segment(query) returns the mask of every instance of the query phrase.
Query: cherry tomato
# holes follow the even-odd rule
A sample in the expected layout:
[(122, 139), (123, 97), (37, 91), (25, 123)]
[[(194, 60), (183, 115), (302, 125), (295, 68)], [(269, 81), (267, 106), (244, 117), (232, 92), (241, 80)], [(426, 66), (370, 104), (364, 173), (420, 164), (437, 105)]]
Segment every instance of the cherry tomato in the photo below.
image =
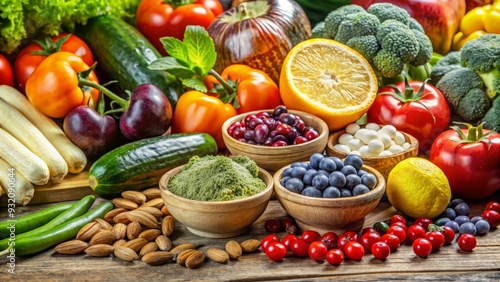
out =
[(281, 224), (281, 223), (278, 219), (273, 218), (266, 220), (266, 221), (264, 226), (267, 232), (274, 233), (280, 232), (282, 227)]
[(386, 235), (387, 234), (392, 234), (396, 235), (399, 239), (400, 240), (400, 244), (403, 244), (406, 240), (407, 235), (406, 234), (406, 230), (400, 226), (394, 225), (388, 228)]
[(373, 244), (380, 241), (381, 237), (379, 233), (377, 232), (367, 232), (363, 234), (362, 234), (360, 238), (360, 242), (363, 246), (366, 251), (370, 251)]
[(414, 223), (422, 226), (426, 232), (429, 230), (428, 228), (430, 224), (433, 224), (433, 221), (431, 219), (427, 218), (417, 218)]
[(344, 251), (344, 248), (347, 242), (352, 241), (359, 241), (359, 237), (357, 233), (353, 231), (347, 231), (338, 236), (339, 237), (337, 242), (337, 246), (338, 246), (340, 250)]
[(401, 222), (395, 222), (391, 224), (390, 223), (390, 227), (394, 226), (398, 226), (402, 228), (406, 231), (407, 229), (407, 227), (405, 223)]
[(391, 217), (389, 220), (389, 225), (392, 225), (397, 222), (401, 222), (402, 223), (406, 226), (407, 223), (405, 218), (401, 215), (397, 214), (392, 216)]
[(362, 229), (361, 234), (362, 235), (368, 232), (375, 232), (380, 234), (375, 228), (371, 227), (366, 227)]
[(381, 241), (374, 243), (371, 247), (371, 252), (374, 258), (382, 260), (384, 260), (389, 256), (390, 252), (390, 247), (387, 243)]
[(418, 238), (413, 242), (412, 247), (414, 252), (418, 257), (425, 258), (431, 253), (432, 249), (432, 245), (430, 241), (424, 238)]
[(345, 253), (349, 259), (357, 261), (361, 260), (364, 256), (365, 250), (362, 244), (356, 241), (350, 241), (346, 243), (345, 248)]
[(274, 261), (280, 261), (286, 256), (287, 252), (286, 246), (282, 243), (280, 242), (276, 242), (272, 242), (271, 241), (267, 247), (265, 254), (267, 255), (267, 257)]
[(332, 232), (326, 232), (321, 236), (320, 240), (324, 242), (327, 246), (328, 250), (332, 249), (336, 247), (337, 247), (338, 236), (336, 233)]
[(427, 239), (432, 245), (432, 250), (435, 251), (439, 250), (444, 244), (445, 242), (445, 238), (443, 234), (441, 232), (437, 231), (430, 231), (425, 234), (425, 239)]
[(327, 252), (326, 257), (327, 262), (331, 265), (336, 266), (340, 265), (343, 262), (344, 258), (344, 254), (340, 249), (336, 248), (334, 249), (332, 249)]
[(499, 203), (495, 201), (490, 201), (492, 202), (489, 202), (486, 206), (485, 210), (493, 210), (499, 213), (500, 213), (500, 203)]
[(453, 229), (451, 227), (447, 226), (443, 226), (443, 230), (440, 232), (442, 232), (445, 239), (444, 244), (447, 245), (452, 243), (455, 237), (455, 233)]
[(269, 234), (264, 237), (261, 242), (261, 250), (265, 252), (266, 252), (267, 246), (268, 248), (269, 243), (274, 242), (280, 242), (280, 238), (275, 234)]
[(294, 256), (299, 257), (304, 257), (308, 256), (308, 250), (309, 246), (307, 242), (304, 240), (300, 238), (296, 238), (292, 243), (291, 246), (291, 250)]
[(328, 249), (325, 243), (321, 241), (314, 241), (309, 245), (308, 252), (309, 257), (315, 261), (320, 262), (325, 260), (326, 258), (326, 254), (328, 251)]
[(409, 244), (413, 244), (414, 241), (419, 238), (425, 238), (426, 231), (425, 230), (422, 226), (417, 224), (414, 224), (407, 228), (407, 241)]
[(286, 217), (282, 218), (281, 224), (284, 229), (287, 233), (294, 234), (297, 232), (297, 227), (293, 220), (289, 217)]
[(373, 228), (382, 235), (386, 233), (389, 228), (389, 225), (387, 223), (383, 221), (379, 221), (379, 222), (374, 223)]
[(314, 241), (318, 241), (321, 239), (321, 235), (316, 231), (312, 230), (306, 230), (302, 232), (301, 238), (304, 240), (309, 244), (313, 243)]
[(12, 87), (14, 87), (14, 76), (12, 67), (9, 61), (1, 54), (0, 55), (0, 85), (8, 85)]
[(496, 210), (485, 210), (482, 215), (483, 219), (487, 221), (490, 225), (491, 228), (498, 226), (500, 223), (500, 213), (495, 211)]
[(298, 237), (293, 234), (286, 234), (281, 241), (285, 246), (286, 246), (287, 250), (291, 251), (291, 247), (293, 243), (297, 238)]
[(393, 234), (384, 234), (383, 236), (382, 234), (380, 241), (387, 243), (389, 245), (391, 252), (392, 252), (396, 251), (399, 247), (400, 246), (400, 242), (399, 237)]
[(459, 246), (460, 250), (469, 252), (473, 250), (476, 247), (477, 241), (474, 235), (470, 234), (463, 234), (461, 235), (460, 235), (457, 241)]

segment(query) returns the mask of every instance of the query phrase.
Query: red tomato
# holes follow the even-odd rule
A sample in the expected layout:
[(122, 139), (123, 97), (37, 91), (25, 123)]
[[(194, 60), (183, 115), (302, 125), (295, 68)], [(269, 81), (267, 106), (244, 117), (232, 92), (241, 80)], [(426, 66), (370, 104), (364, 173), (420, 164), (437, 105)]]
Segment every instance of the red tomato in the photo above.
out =
[(421, 225), (417, 224), (414, 224), (407, 228), (407, 242), (411, 244), (413, 244), (414, 241), (419, 238), (424, 238), (426, 233), (426, 231)]
[(343, 262), (344, 258), (344, 253), (339, 249), (332, 249), (327, 252), (326, 257), (327, 262), (331, 265), (336, 266), (340, 265)]
[(265, 252), (266, 252), (267, 248), (271, 242), (280, 242), (280, 238), (275, 234), (269, 234), (262, 239), (261, 244), (261, 250)]
[(399, 238), (400, 242), (400, 244), (403, 244), (406, 240), (406, 230), (400, 226), (394, 225), (393, 225), (388, 229), (386, 234), (391, 234), (395, 235)]
[(312, 230), (306, 230), (302, 232), (301, 238), (309, 244), (313, 243), (314, 241), (318, 241), (321, 239), (321, 235), (316, 231)]
[(286, 234), (281, 241), (285, 246), (286, 246), (287, 250), (291, 251), (291, 247), (293, 243), (297, 238), (298, 237), (293, 234)]
[(139, 30), (155, 47), (162, 55), (168, 55), (159, 39), (162, 37), (172, 37), (183, 40), (185, 30), (187, 25), (196, 25), (203, 26), (206, 30), (216, 17), (224, 11), (219, 1), (215, 0), (197, 0), (192, 3), (183, 5), (176, 7), (162, 0), (142, 0), (139, 5), (136, 14), (136, 24)]
[(345, 251), (344, 251), (348, 258), (352, 260), (358, 261), (362, 259), (365, 253), (365, 250), (362, 244), (356, 241), (349, 241), (345, 246)]
[(389, 256), (390, 252), (390, 248), (388, 244), (384, 242), (380, 241), (375, 243), (371, 246), (371, 252), (374, 258), (382, 260), (384, 260)]
[(325, 260), (328, 249), (325, 243), (321, 241), (314, 241), (309, 245), (308, 252), (309, 257), (315, 261), (320, 262)]
[(337, 247), (338, 236), (336, 233), (332, 232), (326, 232), (321, 236), (320, 240), (324, 242), (327, 246), (328, 250), (332, 249), (335, 247)]
[(381, 240), (380, 241), (387, 243), (389, 246), (391, 251), (393, 252), (397, 250), (400, 245), (400, 242), (399, 237), (393, 234), (385, 234), (381, 236)]
[(286, 256), (287, 252), (286, 246), (282, 243), (280, 242), (276, 242), (272, 242), (271, 241), (267, 247), (265, 254), (267, 255), (267, 257), (274, 261), (280, 261)]
[(487, 203), (485, 210), (493, 210), (499, 213), (500, 213), (500, 203), (499, 203), (495, 201), (489, 201), (491, 202)]
[(394, 222), (394, 223), (390, 225), (390, 227), (394, 226), (398, 226), (402, 228), (406, 231), (407, 229), (406, 223), (405, 225), (403, 222)]
[(344, 248), (348, 241), (359, 241), (359, 237), (357, 233), (353, 231), (347, 231), (338, 236), (339, 237), (337, 243), (338, 246), (340, 250), (344, 251)]
[(500, 213), (497, 212), (493, 210), (487, 210), (483, 212), (482, 217), (489, 223), (491, 228), (497, 227), (500, 223)]
[(427, 218), (417, 218), (414, 222), (414, 224), (417, 224), (423, 227), (426, 232), (429, 230), (429, 225), (434, 223), (433, 222), (431, 219)]
[(389, 225), (393, 225), (394, 223), (399, 222), (404, 223), (402, 224), (406, 225), (406, 219), (401, 215), (397, 214), (392, 216), (391, 217), (389, 220)]
[(441, 232), (443, 233), (445, 240), (444, 244), (447, 245), (452, 243), (455, 237), (455, 233), (453, 229), (451, 227), (447, 226), (443, 226), (443, 230)]
[(14, 79), (13, 70), (11, 65), (9, 61), (1, 54), (0, 55), (0, 85), (8, 85), (12, 87), (14, 86)]
[(437, 231), (430, 231), (425, 234), (425, 239), (427, 239), (432, 245), (432, 250), (436, 251), (437, 250), (438, 250), (443, 246), (445, 242), (445, 238), (443, 234), (441, 232)]
[(380, 241), (381, 237), (379, 233), (377, 232), (367, 232), (363, 234), (362, 233), (360, 240), (360, 242), (363, 246), (366, 251), (370, 251), (372, 247), (373, 244)]
[(460, 235), (457, 241), (459, 246), (460, 250), (469, 252), (473, 250), (476, 247), (477, 241), (474, 235), (470, 234), (463, 234), (461, 235)]
[[(429, 159), (441, 169), (448, 178), (453, 197), (467, 199), (481, 199), (492, 195), (500, 189), (500, 134), (495, 132), (486, 137), (489, 141), (488, 142), (473, 135), (468, 137), (468, 129), (459, 129), (467, 137), (467, 141), (455, 141), (462, 140), (457, 130), (450, 129), (438, 136), (432, 146)], [(487, 134), (491, 131), (485, 129), (482, 134)]]
[[(85, 63), (90, 67), (95, 61), (90, 48), (82, 39), (72, 33), (58, 49), (57, 41), (63, 37), (68, 35), (68, 33), (62, 33), (57, 36), (53, 36), (46, 39), (45, 43), (42, 43), (42, 47), (38, 42), (33, 41), (21, 50), (14, 61), (14, 73), (16, 80), (16, 85), (20, 91), (24, 92), (26, 82), (33, 72), (47, 56), (58, 51), (64, 51), (72, 53), (82, 58)], [(32, 52), (45, 52), (41, 55), (33, 54)]]
[(295, 257), (304, 257), (308, 256), (308, 247), (309, 247), (308, 243), (304, 240), (300, 238), (298, 238), (292, 242), (291, 246), (291, 250)]
[(432, 245), (430, 241), (424, 238), (418, 238), (413, 242), (412, 247), (414, 252), (418, 257), (425, 258), (431, 253), (432, 249)]
[[(430, 149), (434, 139), (441, 133), (447, 129), (450, 121), (450, 110), (447, 102), (443, 95), (438, 89), (431, 85), (420, 81), (413, 81), (407, 82), (410, 90), (405, 90), (406, 86), (404, 81), (395, 84), (400, 94), (388, 85), (379, 89), (379, 94), (367, 112), (367, 121), (382, 124), (390, 124), (396, 127), (400, 131), (410, 134), (418, 140), (419, 144), (419, 150), (424, 153)], [(416, 94), (423, 87), (421, 95)], [(388, 94), (383, 93), (391, 93), (395, 96)]]

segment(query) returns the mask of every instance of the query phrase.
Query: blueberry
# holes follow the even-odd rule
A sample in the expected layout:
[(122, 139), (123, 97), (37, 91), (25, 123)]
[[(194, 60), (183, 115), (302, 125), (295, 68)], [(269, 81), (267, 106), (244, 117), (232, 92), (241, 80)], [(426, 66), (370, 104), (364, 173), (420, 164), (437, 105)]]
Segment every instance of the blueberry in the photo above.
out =
[(363, 162), (361, 158), (357, 155), (353, 154), (351, 154), (347, 156), (344, 161), (344, 165), (351, 165), (357, 169), (355, 170), (359, 170), (363, 166)]
[(361, 184), (361, 178), (356, 174), (350, 174), (346, 176), (346, 183), (344, 187), (344, 188), (352, 190), (356, 185)]
[(312, 185), (312, 180), (317, 174), (318, 176), (318, 171), (314, 169), (310, 168), (312, 169), (307, 170), (302, 179), (305, 185)]
[(310, 160), (310, 166), (314, 169), (318, 170), (319, 168), (319, 164), (322, 159), (326, 157), (324, 155), (319, 153), (314, 153), (316, 154), (311, 155)]
[(460, 227), (458, 223), (452, 220), (451, 220), (447, 222), (446, 221), (445, 226), (448, 226), (453, 229), (454, 232), (457, 233), (459, 232), (459, 227)]
[(448, 218), (452, 220), (455, 219), (456, 215), (456, 213), (454, 209), (450, 207), (446, 208), (440, 216), (440, 217), (444, 217)]
[(457, 216), (462, 215), (469, 215), (469, 206), (465, 203), (460, 203), (454, 207), (455, 213), (456, 211)]
[(344, 167), (344, 163), (343, 162), (340, 158), (336, 157), (329, 157), (335, 162), (336, 166), (336, 170), (339, 171)]
[(341, 172), (345, 175), (348, 176), (346, 175), (352, 174), (356, 174), (357, 176), (357, 173), (356, 168), (351, 165), (346, 165), (339, 171)]
[(291, 177), (301, 179), (302, 181), (304, 174), (305, 176), (306, 170), (307, 172), (306, 168), (298, 166), (299, 167), (293, 167), (291, 173)]
[(308, 169), (309, 165), (307, 162), (295, 162), (293, 163), (289, 166), (293, 168), (296, 167), (302, 167), (306, 169)]
[(316, 188), (321, 191), (322, 191), (328, 187), (329, 185), (329, 177), (323, 174), (317, 174), (312, 180), (312, 186)]
[(451, 219), (446, 217), (442, 217), (438, 219), (435, 222), (436, 225), (439, 226), (443, 226), (449, 221), (451, 221)]
[(470, 220), (468, 216), (462, 215), (457, 216), (454, 220), (454, 221), (458, 223), (458, 224), (460, 227), (463, 223), (470, 222)]
[(337, 187), (332, 186), (328, 186), (323, 192), (323, 198), (339, 198), (341, 196), (341, 192), (340, 191)]
[(282, 173), (283, 178), (284, 177), (287, 176), (291, 176), (291, 172), (292, 168), (291, 167), (287, 167), (289, 168), (284, 169)]
[[(371, 189), (375, 187), (377, 184), (377, 180), (375, 176), (371, 173), (366, 173), (361, 176), (361, 183), (365, 185), (369, 188)], [(358, 175), (359, 176), (359, 172)]]
[(476, 226), (471, 222), (466, 222), (461, 225), (460, 225), (459, 229), (459, 233), (462, 234), (470, 234), (475, 235), (477, 231), (476, 228)]
[(459, 204), (462, 203), (464, 203), (464, 200), (459, 198), (455, 198), (457, 199), (453, 199), (449, 204), (449, 206), (453, 208)]
[(337, 188), (342, 188), (345, 186), (346, 182), (346, 178), (344, 174), (338, 171), (333, 171), (329, 176), (329, 184), (332, 186), (339, 187)]
[(483, 235), (487, 233), (490, 229), (490, 225), (486, 220), (480, 219), (475, 224), (476, 230), (478, 235)]
[(336, 165), (334, 161), (330, 158), (325, 158), (320, 161), (319, 166), (320, 169), (325, 170), (331, 173), (332, 172), (336, 170)]
[(364, 194), (370, 192), (370, 188), (363, 184), (359, 184), (354, 187), (352, 192), (353, 196)]
[(290, 179), (292, 178), (289, 176), (284, 176), (286, 177), (282, 177), (281, 181), (280, 179), (280, 184), (285, 187), (286, 182)]
[(369, 173), (365, 170), (361, 169), (357, 171), (358, 176), (362, 177), (363, 175)]
[(331, 173), (325, 170), (320, 169), (319, 171), (318, 169), (318, 174), (323, 174), (327, 176), (331, 175), (329, 174)]
[(296, 178), (290, 178), (285, 184), (285, 188), (290, 191), (301, 194), (301, 192), (304, 188), (304, 184), (300, 179)]
[(319, 190), (311, 186), (307, 186), (309, 187), (304, 188), (301, 193), (302, 195), (310, 197), (322, 198), (322, 191)]
[(348, 189), (342, 189), (340, 190), (341, 194), (341, 197), (350, 197), (352, 196), (352, 192)]
[(484, 219), (481, 217), (483, 216), (475, 216), (471, 218), (470, 221), (475, 224), (477, 223), (477, 221)]

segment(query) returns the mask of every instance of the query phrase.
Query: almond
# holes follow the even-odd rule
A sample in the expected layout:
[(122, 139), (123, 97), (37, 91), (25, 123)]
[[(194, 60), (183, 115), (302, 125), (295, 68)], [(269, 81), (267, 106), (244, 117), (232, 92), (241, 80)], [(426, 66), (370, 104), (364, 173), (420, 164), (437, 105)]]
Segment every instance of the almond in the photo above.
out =
[(164, 235), (168, 237), (169, 236), (172, 234), (175, 228), (175, 221), (173, 217), (174, 216), (168, 215), (164, 217), (161, 223), (161, 230)]
[(161, 198), (160, 188), (150, 188), (143, 191), (142, 192), (146, 197), (149, 201), (150, 200), (158, 198)]
[(117, 248), (121, 246), (125, 243), (128, 242), (124, 239), (120, 239), (116, 241), (115, 241), (112, 246), (115, 248)]
[(144, 238), (148, 241), (150, 242), (155, 240), (160, 234), (161, 236), (161, 231), (158, 229), (149, 229), (141, 232), (138, 237), (140, 238)]
[(186, 267), (191, 269), (195, 268), (199, 266), (204, 262), (206, 257), (202, 250), (194, 250), (196, 251), (191, 254), (190, 254), (188, 258), (186, 259), (185, 264)]
[(240, 244), (243, 252), (253, 252), (259, 249), (261, 243), (259, 240), (255, 239), (248, 239)]
[[(195, 252), (199, 251), (195, 249), (185, 249), (177, 254), (176, 260), (177, 264), (184, 266), (186, 261), (189, 256)], [(174, 255), (175, 257), (175, 254)]]
[(164, 205), (161, 209), (162, 214), (165, 216), (170, 215), (170, 212), (169, 212), (167, 207), (165, 206)]
[(126, 211), (126, 209), (122, 208), (115, 208), (104, 215), (104, 220), (105, 220), (110, 223), (116, 223), (113, 220), (115, 216), (121, 213)]
[(163, 235), (159, 235), (155, 240), (158, 246), (161, 251), (169, 251), (171, 250), (173, 246), (171, 240), (167, 237)]
[(122, 246), (121, 246), (117, 248), (116, 247), (113, 253), (116, 257), (124, 261), (128, 261), (130, 262), (136, 259), (138, 259), (138, 256), (136, 252), (130, 248)]
[(114, 216), (113, 221), (115, 223), (120, 223), (129, 224), (131, 222), (127, 217), (128, 211), (124, 211)]
[(215, 262), (220, 263), (227, 263), (229, 260), (229, 256), (227, 252), (221, 249), (215, 248), (210, 248), (206, 251), (206, 255), (207, 257)]
[(104, 244), (95, 244), (97, 245), (93, 245), (85, 249), (85, 253), (90, 256), (97, 257), (103, 257), (108, 256), (114, 252), (114, 248), (112, 245)]
[(129, 191), (125, 191), (121, 193), (121, 196), (124, 198), (132, 201), (139, 205), (141, 205), (147, 201), (147, 199), (146, 195), (138, 191), (134, 191), (130, 190)]
[(123, 244), (121, 247), (128, 247), (136, 252), (139, 252), (148, 242), (146, 239), (142, 238), (138, 238), (131, 240)]
[(101, 230), (101, 231), (94, 235), (90, 241), (90, 245), (102, 244), (106, 244), (110, 245), (114, 243), (117, 239), (112, 231), (108, 230)]
[(134, 211), (143, 211), (148, 213), (152, 215), (157, 219), (155, 220), (159, 220), (164, 216), (162, 212), (162, 211), (154, 207), (140, 207)]
[(143, 207), (153, 207), (157, 208), (161, 210), (161, 209), (164, 205), (163, 199), (161, 198), (154, 198), (145, 203), (140, 206)]
[(234, 240), (231, 240), (226, 243), (225, 248), (226, 251), (229, 255), (231, 259), (233, 259), (237, 260), (242, 254), (242, 248), (240, 244)]
[(138, 237), (142, 231), (142, 227), (140, 223), (138, 222), (131, 222), (131, 223), (127, 225), (127, 231), (126, 229), (127, 238), (130, 240), (137, 238), (139, 238)]
[(137, 222), (144, 226), (148, 228), (158, 228), (158, 222), (156, 218), (152, 215), (146, 212), (142, 211), (135, 210), (133, 211), (128, 212), (127, 217), (131, 222)]
[(84, 241), (88, 241), (89, 240), (101, 230), (101, 228), (100, 224), (94, 221), (92, 222), (90, 222), (83, 226), (78, 232), (76, 236), (76, 239)]
[(118, 208), (123, 208), (127, 210), (133, 210), (137, 208), (138, 208), (138, 204), (134, 202), (131, 200), (123, 198), (114, 198), (112, 201), (113, 204)]
[(58, 244), (55, 248), (55, 250), (57, 253), (70, 255), (79, 254), (83, 252), (88, 246), (88, 243), (81, 240), (77, 240), (75, 239)]
[(118, 223), (113, 226), (111, 231), (113, 232), (117, 240), (126, 238), (127, 232), (127, 225), (126, 225), (123, 223)]
[(173, 256), (173, 254), (169, 252), (163, 251), (154, 251), (156, 252), (151, 252), (147, 254), (146, 254), (142, 257), (142, 261), (150, 265), (154, 265), (155, 266), (164, 264), (172, 260)]
[(174, 254), (174, 255), (180, 253), (182, 251), (190, 249), (196, 249), (196, 246), (194, 244), (190, 243), (185, 243), (177, 246), (170, 250), (170, 252)]
[(139, 253), (139, 254), (141, 257), (147, 254), (147, 253), (154, 252), (158, 250), (158, 245), (154, 242), (150, 242), (148, 243), (142, 247)]
[(110, 223), (105, 220), (100, 218), (96, 218), (94, 221), (98, 223), (101, 227), (101, 229), (107, 230), (111, 230), (113, 227)]

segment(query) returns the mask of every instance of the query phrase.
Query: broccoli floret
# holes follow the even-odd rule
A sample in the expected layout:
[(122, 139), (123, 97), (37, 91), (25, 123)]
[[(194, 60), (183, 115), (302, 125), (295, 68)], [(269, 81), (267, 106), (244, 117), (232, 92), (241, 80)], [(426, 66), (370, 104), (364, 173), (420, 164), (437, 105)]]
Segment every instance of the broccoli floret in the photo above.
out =
[(484, 116), (482, 120), (485, 123), (483, 127), (492, 130), (496, 130), (494, 131), (500, 132), (500, 96), (497, 97), (497, 98), (493, 100), (491, 108), (488, 111)]
[(376, 35), (379, 27), (380, 23), (379, 19), (375, 16), (367, 13), (365, 11), (361, 12), (347, 15), (340, 24), (334, 39), (339, 42), (346, 44), (351, 38), (356, 37), (371, 35)]
[(387, 52), (391, 53), (400, 58), (404, 64), (408, 63), (414, 59), (415, 59), (419, 52), (419, 43), (413, 32), (408, 28), (407, 32), (399, 30), (394, 31), (387, 34), (383, 39), (381, 43), (382, 50), (386, 50)]
[(388, 52), (386, 49), (381, 49), (373, 59), (373, 64), (376, 69), (380, 72), (383, 77), (387, 77), (389, 78), (397, 76), (404, 70), (405, 65), (401, 59), (393, 53)]
[(467, 92), (465, 96), (461, 98), (456, 112), (465, 122), (471, 122), (476, 121), (482, 118), (487, 112), (491, 106), (490, 101), (483, 90), (478, 88), (474, 88)]
[(367, 8), (367, 12), (376, 16), (382, 22), (387, 20), (392, 19), (399, 21), (406, 25), (409, 25), (409, 20), (411, 17), (409, 13), (404, 9), (390, 3), (376, 3)]
[(476, 39), (469, 41), (462, 47), (461, 52), (461, 62), (463, 66), (468, 68), (478, 73), (483, 72), (488, 72), (494, 69), (500, 68), (500, 34), (486, 34)]
[(380, 48), (377, 41), (376, 37), (372, 35), (366, 35), (368, 36), (364, 36), (356, 37), (352, 38), (347, 41), (346, 45), (357, 51), (362, 55), (368, 60), (371, 65), (373, 61), (373, 59), (377, 54)]
[(423, 27), (416, 19), (410, 17), (409, 24), (410, 29), (419, 31), (423, 33), (425, 33), (425, 31)]
[(419, 45), (419, 50), (416, 57), (411, 61), (410, 62), (411, 65), (418, 66), (426, 64), (430, 59), (432, 57), (433, 47), (432, 43), (426, 34), (419, 31), (413, 30), (413, 33), (415, 36)]
[(409, 27), (402, 23), (396, 20), (386, 20), (380, 24), (379, 28), (377, 32), (376, 36), (380, 43), (381, 43), (386, 36), (386, 35), (395, 31), (398, 31), (409, 32)]
[(357, 5), (351, 4), (352, 5), (347, 5), (339, 7), (328, 14), (325, 18), (324, 34), (326, 35), (326, 38), (333, 38), (336, 36), (339, 26), (345, 17), (350, 14), (361, 12), (367, 12), (362, 7)]
[(322, 22), (318, 22), (313, 28), (311, 32), (311, 34), (310, 38), (323, 38), (328, 37), (326, 38), (330, 37), (326, 35), (324, 31), (325, 25), (324, 21), (320, 21)]
[[(482, 91), (484, 84), (480, 77), (477, 74), (466, 68), (461, 68), (450, 72), (445, 75), (438, 81), (436, 86), (442, 93), (445, 97), (449, 104), (451, 110), (457, 114), (459, 114), (461, 118), (465, 119), (466, 116), (462, 117), (459, 111), (460, 102), (470, 91), (474, 89), (478, 89)], [(482, 117), (486, 111), (481, 114)]]
[(463, 68), (460, 64), (461, 58), (460, 51), (454, 51), (447, 53), (444, 57), (440, 59), (432, 69), (430, 77), (430, 83), (435, 86), (442, 77), (448, 73), (455, 70)]

